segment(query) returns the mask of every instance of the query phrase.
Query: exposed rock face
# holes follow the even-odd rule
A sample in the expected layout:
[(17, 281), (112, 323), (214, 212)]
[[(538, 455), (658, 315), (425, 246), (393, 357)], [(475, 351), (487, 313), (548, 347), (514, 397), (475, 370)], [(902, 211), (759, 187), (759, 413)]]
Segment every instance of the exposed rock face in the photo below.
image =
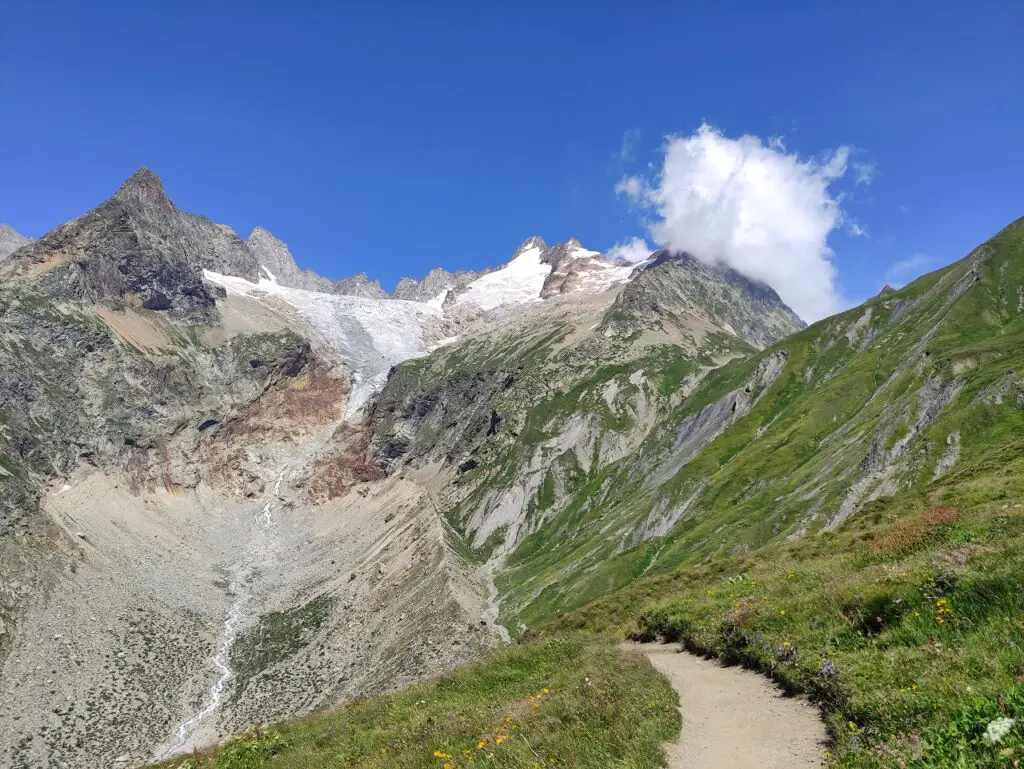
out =
[(285, 286), (313, 291), (379, 298), (384, 298), (386, 294), (377, 281), (370, 281), (364, 272), (342, 280), (331, 280), (309, 269), (301, 270), (297, 265), (287, 245), (263, 228), (257, 227), (252, 232), (246, 242), (269, 279), (274, 280)]
[(32, 242), (32, 238), (22, 235), (7, 224), (0, 223), (0, 261), (5, 259), (18, 249)]
[(567, 241), (544, 250), (541, 256), (542, 262), (552, 265), (552, 270), (545, 281), (540, 296), (545, 299), (578, 291), (600, 291), (614, 284), (626, 281), (632, 272), (632, 268), (608, 261), (600, 253), (585, 249), (577, 239), (572, 238)]
[(420, 281), (404, 277), (400, 278), (393, 294), (394, 298), (399, 299), (424, 302), (434, 299), (446, 291), (456, 292), (483, 275), (491, 271), (464, 271), (450, 272), (442, 268), (434, 268)]
[(385, 298), (387, 295), (378, 281), (369, 279), (365, 272), (360, 272), (353, 276), (334, 281), (334, 293), (372, 298)]
[(663, 251), (657, 253), (652, 261), (639, 267), (634, 277), (625, 287), (616, 302), (616, 309), (605, 321), (611, 329), (631, 329), (661, 327), (666, 323), (687, 325), (693, 319), (708, 323), (713, 328), (722, 329), (759, 349), (769, 345), (805, 327), (804, 323), (779, 297), (769, 286), (752, 280), (729, 268), (708, 265), (687, 254), (673, 254)]
[(176, 209), (168, 199), (158, 178), (146, 169), (141, 169), (123, 184), (114, 197), (92, 211), (53, 230), (9, 258), (6, 270), (33, 282), (44, 293), (58, 299), (101, 304), (117, 311), (132, 307), (166, 312), (175, 318), (192, 323), (209, 323), (217, 318), (213, 295), (203, 282), (200, 270), (206, 268), (256, 278), (257, 264), (246, 247), (229, 229)]

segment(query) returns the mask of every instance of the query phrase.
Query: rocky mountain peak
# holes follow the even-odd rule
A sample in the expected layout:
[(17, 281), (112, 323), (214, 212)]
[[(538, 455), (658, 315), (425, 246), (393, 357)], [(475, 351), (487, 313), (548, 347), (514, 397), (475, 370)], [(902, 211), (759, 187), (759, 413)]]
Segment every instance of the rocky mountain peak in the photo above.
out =
[(371, 280), (364, 271), (340, 280), (333, 281), (334, 293), (378, 299), (383, 299), (387, 297), (387, 293), (383, 289), (378, 280)]
[(173, 205), (166, 193), (160, 178), (146, 167), (141, 167), (126, 180), (114, 195), (115, 200), (147, 206), (153, 206), (172, 210)]
[(579, 240), (574, 237), (562, 243), (543, 249), (541, 257), (542, 262), (553, 266), (554, 270), (558, 270), (560, 265), (564, 266), (575, 259), (599, 256), (598, 252), (594, 252), (584, 248)]
[(297, 275), (300, 271), (287, 245), (267, 230), (261, 227), (255, 227), (245, 242), (255, 256), (261, 267), (271, 272), (275, 279), (282, 280)]
[(633, 276), (616, 300), (615, 311), (610, 317), (618, 330), (673, 326), (685, 327), (695, 318), (724, 330), (756, 348), (761, 349), (805, 327), (804, 322), (785, 304), (771, 287), (748, 277), (727, 266), (708, 264), (686, 252), (672, 252), (664, 249), (655, 253), (650, 261), (635, 268)]
[(18, 232), (12, 227), (6, 224), (0, 223), (0, 260), (4, 259), (18, 249), (33, 242), (32, 238), (23, 235)]
[(428, 301), (436, 298), (443, 292), (449, 292), (445, 295), (450, 298), (457, 292), (484, 275), (494, 271), (493, 267), (482, 271), (460, 271), (452, 272), (440, 267), (435, 267), (421, 281), (404, 277), (400, 278), (392, 296), (396, 299), (419, 301)]
[(547, 245), (542, 237), (534, 235), (526, 239), (515, 251), (512, 258), (514, 259), (523, 253), (533, 248), (540, 248), (542, 251), (547, 249)]

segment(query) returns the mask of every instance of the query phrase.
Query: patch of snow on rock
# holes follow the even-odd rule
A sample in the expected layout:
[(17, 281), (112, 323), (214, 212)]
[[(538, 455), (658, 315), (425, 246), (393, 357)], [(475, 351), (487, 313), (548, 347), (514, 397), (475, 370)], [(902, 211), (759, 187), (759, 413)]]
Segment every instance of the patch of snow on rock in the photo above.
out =
[(466, 291), (457, 297), (457, 303), (473, 303), (486, 311), (507, 304), (519, 304), (539, 300), (545, 280), (552, 270), (551, 266), (540, 261), (541, 249), (535, 246), (524, 251), (499, 270), (484, 275), (468, 285)]
[(433, 298), (424, 302), (428, 306), (441, 310), (446, 299), (449, 293), (449, 289), (445, 289)]
[(584, 273), (581, 280), (581, 290), (591, 291), (597, 293), (605, 290), (614, 285), (628, 281), (636, 266), (632, 265), (619, 265), (601, 261), (602, 269), (598, 269)]

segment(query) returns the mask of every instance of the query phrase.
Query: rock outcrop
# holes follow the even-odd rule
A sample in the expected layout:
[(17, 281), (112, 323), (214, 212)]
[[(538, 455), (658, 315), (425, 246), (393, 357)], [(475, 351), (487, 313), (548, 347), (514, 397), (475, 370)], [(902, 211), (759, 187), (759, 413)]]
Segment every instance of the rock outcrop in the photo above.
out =
[(258, 267), (249, 250), (229, 229), (176, 209), (165, 193), (157, 176), (142, 168), (126, 181), (113, 197), (94, 210), (59, 227), (14, 253), (5, 266), (5, 271), (31, 283), (43, 293), (57, 299), (102, 305), (117, 310), (136, 308), (166, 312), (175, 319), (190, 323), (212, 323), (216, 318), (214, 296), (201, 279), (204, 268), (256, 279)]
[(333, 280), (308, 269), (303, 270), (299, 268), (286, 244), (266, 230), (257, 226), (246, 241), (267, 278), (285, 286), (312, 291), (378, 298), (384, 298), (386, 294), (378, 282), (369, 280), (365, 273), (360, 273), (354, 276), (340, 280)]
[(617, 298), (615, 308), (605, 320), (606, 327), (621, 332), (672, 325), (691, 326), (695, 323), (722, 330), (745, 341), (757, 349), (765, 347), (805, 327), (804, 322), (782, 301), (774, 290), (727, 267), (709, 265), (687, 254), (662, 251), (656, 253), (650, 261), (638, 267), (635, 274)]
[(404, 277), (400, 278), (393, 294), (394, 298), (398, 299), (424, 302), (432, 300), (449, 292), (456, 292), (491, 270), (479, 271), (462, 271), (450, 272), (443, 268), (434, 268), (421, 281)]
[(20, 234), (10, 226), (6, 224), (0, 223), (0, 262), (10, 256), (13, 252), (26, 245), (32, 242), (32, 238)]

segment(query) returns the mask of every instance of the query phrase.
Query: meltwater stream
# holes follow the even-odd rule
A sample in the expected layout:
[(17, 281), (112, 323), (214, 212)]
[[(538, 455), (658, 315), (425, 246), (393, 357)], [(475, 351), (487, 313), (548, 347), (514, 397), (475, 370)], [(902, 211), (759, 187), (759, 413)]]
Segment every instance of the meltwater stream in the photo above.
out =
[[(256, 571), (258, 563), (266, 559), (276, 533), (276, 526), (273, 515), (274, 509), (274, 500), (264, 503), (255, 519), (259, 532), (261, 543), (250, 558), (238, 565), (228, 589), (232, 602), (224, 619), (220, 642), (210, 664), (219, 674), (210, 688), (204, 706), (194, 715), (179, 726), (174, 740), (159, 758), (164, 759), (169, 758), (190, 748), (193, 737), (199, 726), (220, 707), (226, 687), (234, 673), (230, 665), (230, 656), (244, 617), (244, 608), (249, 599), (248, 584)], [(278, 498), (286, 467), (278, 476), (274, 486), (274, 499)]]
[(200, 711), (180, 725), (175, 741), (165, 752), (161, 758), (168, 758), (188, 748), (191, 737), (198, 725), (219, 708), (225, 687), (233, 675), (230, 665), (230, 654), (237, 636), (238, 627), (241, 621), (246, 594), (234, 580), (229, 586), (229, 593), (234, 599), (224, 620), (221, 641), (212, 660), (212, 666), (218, 670), (220, 675), (210, 688), (206, 704)]

